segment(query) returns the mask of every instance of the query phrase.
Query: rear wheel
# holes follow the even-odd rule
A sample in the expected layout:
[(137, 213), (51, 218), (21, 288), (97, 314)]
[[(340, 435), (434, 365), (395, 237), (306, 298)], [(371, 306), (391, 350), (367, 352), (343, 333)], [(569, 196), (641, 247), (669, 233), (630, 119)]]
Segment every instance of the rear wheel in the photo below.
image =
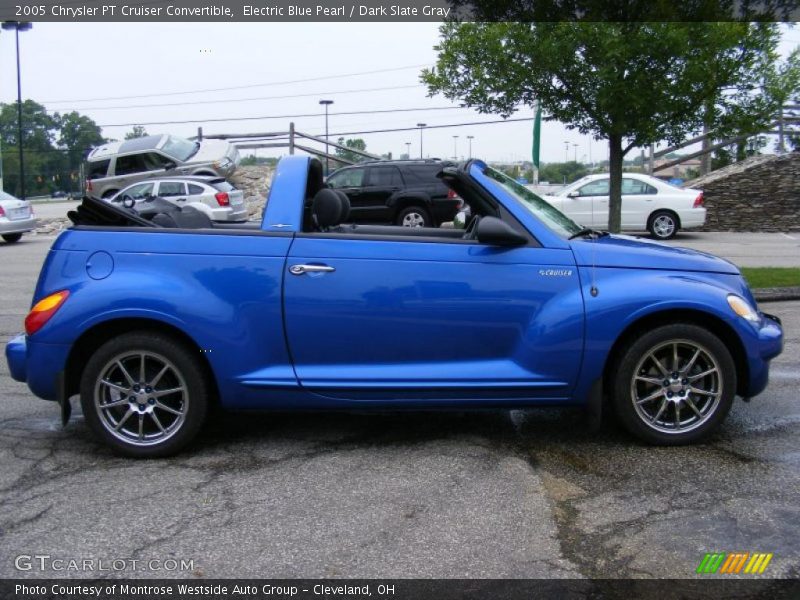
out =
[(730, 353), (721, 340), (708, 330), (694, 324), (670, 324), (648, 331), (632, 341), (623, 351), (614, 371), (613, 388), (613, 401), (616, 412), (625, 427), (636, 436), (650, 443), (661, 445), (682, 445), (697, 441), (706, 436), (722, 422), (731, 408), (736, 388), (735, 365)]
[(9, 244), (18, 242), (22, 237), (22, 233), (16, 233), (12, 234), (6, 234), (2, 235), (3, 240)]
[(124, 334), (104, 344), (91, 356), (82, 375), (80, 392), (83, 411), (86, 421), (95, 434), (119, 453), (139, 458), (167, 456), (176, 453), (192, 440), (203, 424), (209, 402), (209, 386), (199, 360), (193, 351), (169, 336), (153, 332), (142, 331)]
[(432, 227), (432, 220), (428, 212), (424, 208), (416, 206), (409, 206), (399, 212), (396, 219), (396, 224), (406, 227)]
[(673, 238), (677, 233), (679, 229), (679, 224), (677, 216), (670, 211), (656, 211), (650, 218), (648, 225), (648, 229), (652, 237), (661, 240), (665, 240)]

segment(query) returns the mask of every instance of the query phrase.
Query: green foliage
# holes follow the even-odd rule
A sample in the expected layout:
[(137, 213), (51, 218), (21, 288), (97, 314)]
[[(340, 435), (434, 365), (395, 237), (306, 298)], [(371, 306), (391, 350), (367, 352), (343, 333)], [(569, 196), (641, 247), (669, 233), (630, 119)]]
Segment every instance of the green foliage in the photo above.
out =
[(134, 125), (131, 131), (125, 134), (124, 139), (127, 140), (144, 137), (148, 135), (144, 126), (138, 125)]
[[(751, 127), (762, 127), (776, 111), (780, 78), (776, 76), (778, 27), (775, 23), (716, 22), (514, 22), (514, 5), (504, 4), (506, 22), (443, 23), (436, 66), (421, 73), (431, 95), (440, 94), (484, 112), (510, 116), (521, 104), (531, 106), (538, 98), (548, 119), (561, 121), (568, 127), (609, 142), (611, 184), (609, 230), (618, 232), (620, 223), (622, 162), (627, 151), (661, 141), (676, 143), (706, 126), (735, 128), (745, 122)], [(477, 1), (484, 10), (490, 3)]]
[[(347, 151), (340, 148), (335, 148), (335, 156), (351, 163), (356, 163), (364, 160), (366, 158), (354, 152)], [(362, 138), (348, 139), (341, 137), (337, 141), (338, 144), (361, 151), (366, 151), (366, 143)]]
[(539, 181), (543, 182), (558, 183), (564, 183), (568, 184), (588, 174), (588, 168), (584, 165), (574, 161), (560, 163), (547, 163), (542, 166), (539, 173)]
[[(24, 100), (23, 105), (23, 149), (25, 165), (25, 188), (26, 196), (44, 195), (56, 190), (79, 191), (83, 184), (80, 177), (80, 167), (88, 150), (92, 147), (105, 142), (97, 125), (90, 119), (74, 111), (64, 115), (48, 114), (44, 106), (31, 100)], [(18, 126), (17, 103), (0, 104), (0, 143), (2, 147), (4, 190), (15, 195), (21, 194), (18, 142)]]

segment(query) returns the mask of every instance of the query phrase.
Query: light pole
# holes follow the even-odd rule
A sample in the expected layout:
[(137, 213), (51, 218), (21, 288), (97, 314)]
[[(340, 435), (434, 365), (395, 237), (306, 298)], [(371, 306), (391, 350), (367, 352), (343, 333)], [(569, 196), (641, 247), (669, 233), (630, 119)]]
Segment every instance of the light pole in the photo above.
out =
[(573, 143), (574, 151), (574, 162), (578, 163), (577, 162), (577, 149), (578, 145), (577, 143)]
[(472, 159), (472, 141), (474, 138), (474, 136), (470, 135), (467, 136), (467, 137), (469, 145), (469, 159)]
[(405, 142), (405, 144), (407, 147), (407, 151), (406, 155), (409, 160), (410, 158), (410, 152), (411, 142)]
[(417, 127), (421, 128), (420, 129), (420, 159), (423, 159), (423, 130), (425, 126), (426, 128), (427, 123), (417, 123)]
[(23, 143), (22, 109), (21, 86), (20, 58), (19, 43), (19, 32), (32, 29), (32, 24), (28, 22), (11, 21), (7, 21), (2, 23), (2, 28), (8, 30), (15, 30), (16, 40), (17, 85), (18, 91), (18, 140), (20, 184), (20, 198), (24, 200), (26, 196), (25, 189), (25, 177), (24, 166)]
[(567, 141), (565, 141), (565, 162), (568, 162), (568, 155), (569, 147), (570, 143)]
[(320, 105), (324, 105), (325, 109), (325, 137), (326, 143), (325, 147), (326, 159), (326, 176), (329, 172), (329, 157), (328, 134), (328, 107), (335, 102), (332, 100), (323, 100), (318, 101)]
[(454, 160), (458, 160), (457, 147), (457, 139), (460, 137), (457, 135), (453, 135), (454, 143), (454, 154), (453, 158)]

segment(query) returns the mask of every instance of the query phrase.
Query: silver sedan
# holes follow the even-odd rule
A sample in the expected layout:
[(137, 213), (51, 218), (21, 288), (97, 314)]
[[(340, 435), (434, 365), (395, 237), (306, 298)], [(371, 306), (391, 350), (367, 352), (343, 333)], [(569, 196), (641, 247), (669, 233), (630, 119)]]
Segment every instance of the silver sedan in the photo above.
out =
[(19, 199), (7, 193), (0, 191), (0, 235), (5, 242), (10, 243), (14, 243), (20, 240), (23, 233), (31, 231), (36, 227), (37, 222), (33, 215), (33, 210), (30, 202)]
[(248, 217), (243, 191), (235, 188), (223, 178), (208, 176), (188, 176), (152, 179), (128, 186), (109, 199), (111, 203), (131, 205), (134, 210), (149, 197), (160, 197), (181, 207), (190, 206), (207, 215), (212, 221), (223, 222), (231, 222), (246, 221)]

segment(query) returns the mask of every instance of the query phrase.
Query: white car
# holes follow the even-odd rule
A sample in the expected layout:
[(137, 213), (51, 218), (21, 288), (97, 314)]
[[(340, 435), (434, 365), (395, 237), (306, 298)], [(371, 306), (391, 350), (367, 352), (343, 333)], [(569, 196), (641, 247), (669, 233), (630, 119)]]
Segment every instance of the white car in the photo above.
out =
[(248, 214), (243, 191), (237, 189), (221, 177), (200, 176), (175, 177), (147, 180), (128, 186), (106, 201), (127, 206), (137, 210), (151, 197), (158, 197), (182, 207), (190, 206), (207, 215), (214, 222), (239, 222), (247, 220)]
[(30, 202), (16, 198), (10, 194), (0, 191), (0, 235), (5, 242), (10, 243), (14, 243), (20, 240), (23, 233), (33, 230), (36, 226), (37, 222), (33, 214), (33, 210)]
[[(705, 224), (706, 210), (703, 206), (703, 192), (699, 190), (678, 188), (652, 176), (634, 173), (622, 173), (622, 188), (621, 231), (649, 231), (654, 238), (664, 240), (672, 238), (681, 229), (700, 227)], [(608, 227), (609, 203), (609, 174), (588, 175), (553, 195), (542, 197), (578, 223), (586, 227), (604, 229)]]

